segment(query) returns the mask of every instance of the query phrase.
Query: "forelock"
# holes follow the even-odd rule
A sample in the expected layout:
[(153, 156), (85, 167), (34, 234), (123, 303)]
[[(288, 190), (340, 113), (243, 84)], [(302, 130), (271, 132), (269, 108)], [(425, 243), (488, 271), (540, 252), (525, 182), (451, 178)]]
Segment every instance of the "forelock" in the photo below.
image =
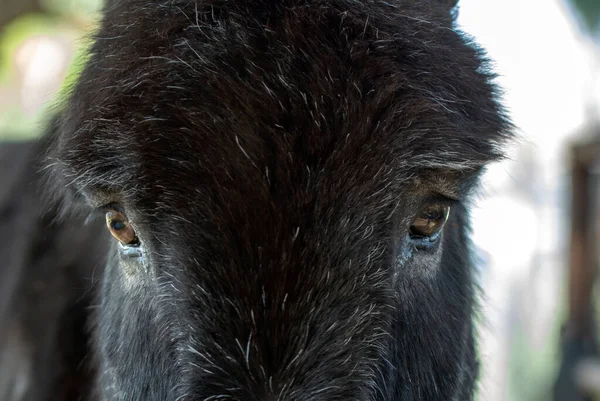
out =
[[(483, 53), (463, 34), (452, 29), (452, 20), (439, 10), (410, 3), (328, 1), (309, 7), (291, 0), (270, 3), (203, 1), (167, 1), (149, 7), (145, 1), (118, 2), (108, 8), (88, 65), (71, 99), (53, 157), (80, 186), (117, 185), (136, 191), (128, 182), (143, 187), (145, 178), (162, 180), (155, 167), (162, 162), (197, 176), (198, 169), (247, 170), (251, 164), (262, 174), (271, 159), (286, 159), (286, 154), (273, 155), (273, 149), (294, 155), (299, 163), (317, 169), (337, 164), (346, 165), (350, 157), (362, 157), (374, 164), (392, 165), (390, 175), (401, 169), (412, 172), (422, 169), (472, 170), (503, 156), (499, 148), (510, 135), (511, 127), (498, 100), (499, 95)], [(164, 174), (165, 183), (173, 177), (168, 173)]]

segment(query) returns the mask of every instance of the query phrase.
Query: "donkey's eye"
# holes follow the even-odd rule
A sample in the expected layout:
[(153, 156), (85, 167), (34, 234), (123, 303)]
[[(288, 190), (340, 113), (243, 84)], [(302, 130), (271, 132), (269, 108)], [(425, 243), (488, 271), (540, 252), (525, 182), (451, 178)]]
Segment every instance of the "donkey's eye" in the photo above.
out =
[(450, 207), (446, 205), (432, 204), (421, 209), (415, 219), (414, 219), (410, 228), (410, 236), (413, 238), (434, 238), (441, 230), (449, 217)]
[(129, 246), (136, 246), (140, 244), (133, 228), (124, 214), (117, 211), (111, 210), (106, 213), (106, 220), (107, 226), (112, 236), (118, 240), (121, 244)]

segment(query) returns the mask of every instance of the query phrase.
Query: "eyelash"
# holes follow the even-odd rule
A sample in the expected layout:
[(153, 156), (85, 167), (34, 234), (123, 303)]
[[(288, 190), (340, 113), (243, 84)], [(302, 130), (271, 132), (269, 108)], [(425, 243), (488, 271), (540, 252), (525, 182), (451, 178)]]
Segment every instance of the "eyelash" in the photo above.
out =
[(105, 218), (106, 213), (112, 210), (117, 211), (123, 213), (123, 209), (120, 205), (115, 202), (113, 202), (97, 207), (92, 207), (85, 219), (85, 224), (90, 224), (97, 221), (106, 219)]

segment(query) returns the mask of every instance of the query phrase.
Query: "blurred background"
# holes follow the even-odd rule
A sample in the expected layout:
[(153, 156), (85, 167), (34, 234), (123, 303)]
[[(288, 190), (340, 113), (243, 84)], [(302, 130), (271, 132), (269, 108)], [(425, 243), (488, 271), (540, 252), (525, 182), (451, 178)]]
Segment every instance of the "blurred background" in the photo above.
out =
[[(600, 400), (599, 364), (595, 363), (596, 345), (593, 284), (600, 253), (600, 199), (597, 194), (600, 129), (600, 0), (460, 0), (458, 26), (485, 48), (494, 62), (506, 104), (519, 130), (520, 140), (511, 148), (509, 160), (490, 167), (484, 178), (485, 189), (477, 199), (473, 215), (474, 242), (478, 249), (481, 285), (485, 294), (482, 304), (479, 345), (483, 358), (483, 372), (478, 399), (487, 401)], [(23, 140), (37, 136), (52, 106), (68, 89), (80, 69), (89, 42), (86, 38), (96, 25), (102, 0), (0, 0), (0, 140)]]

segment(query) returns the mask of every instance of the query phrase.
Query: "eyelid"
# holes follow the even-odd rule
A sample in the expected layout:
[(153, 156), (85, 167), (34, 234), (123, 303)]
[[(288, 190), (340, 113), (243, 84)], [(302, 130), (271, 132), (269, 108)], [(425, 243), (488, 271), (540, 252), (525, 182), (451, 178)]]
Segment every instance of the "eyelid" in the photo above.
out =
[(441, 205), (451, 207), (456, 205), (462, 201), (459, 199), (453, 198), (441, 193), (435, 193), (424, 198), (421, 202), (421, 208), (429, 205)]
[(109, 211), (116, 211), (124, 214), (125, 212), (123, 207), (120, 203), (116, 202), (111, 202), (96, 208), (99, 210), (104, 213), (108, 212)]
[(123, 207), (119, 204), (115, 202), (111, 202), (100, 206), (93, 207), (87, 216), (85, 220), (85, 224), (89, 224), (97, 220), (104, 220), (107, 212), (112, 211), (116, 211), (125, 214)]
[(461, 200), (460, 196), (455, 194), (453, 195), (446, 193), (437, 193), (437, 195), (453, 203), (461, 202)]

